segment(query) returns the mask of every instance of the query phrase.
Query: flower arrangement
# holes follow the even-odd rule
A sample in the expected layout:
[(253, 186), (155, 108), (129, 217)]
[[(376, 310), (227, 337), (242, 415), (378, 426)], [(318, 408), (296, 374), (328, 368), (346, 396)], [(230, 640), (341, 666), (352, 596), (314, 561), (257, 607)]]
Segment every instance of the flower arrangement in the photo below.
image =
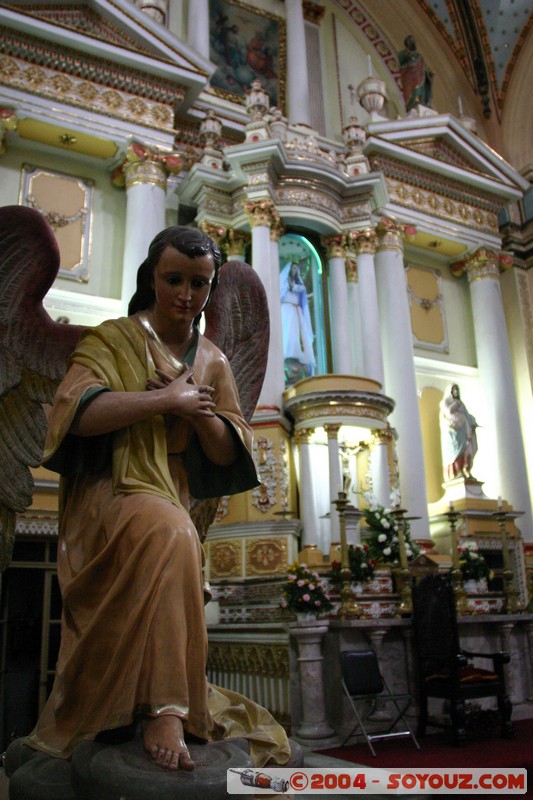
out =
[[(388, 563), (396, 566), (400, 565), (400, 553), (398, 531), (398, 522), (392, 513), (391, 509), (387, 509), (382, 505), (378, 504), (372, 495), (364, 495), (369, 505), (364, 511), (364, 516), (369, 529), (369, 534), (366, 539), (369, 557), (377, 562)], [(407, 521), (403, 520), (405, 547), (408, 562), (418, 555), (420, 551), (419, 545), (411, 539), (410, 527)]]
[(282, 591), (281, 608), (296, 612), (307, 612), (318, 616), (332, 610), (333, 606), (318, 574), (309, 570), (306, 565), (295, 562), (288, 568), (287, 582), (284, 586)]
[(487, 564), (483, 555), (478, 552), (478, 546), (476, 542), (472, 541), (465, 541), (459, 548), (459, 564), (462, 574), (463, 580), (479, 580), (492, 577), (492, 573)]
[[(367, 544), (363, 544), (349, 545), (348, 550), (349, 561), (352, 581), (357, 582), (363, 582), (372, 579), (374, 575), (376, 563), (375, 559), (369, 557), (369, 548)], [(339, 561), (332, 561), (331, 566), (331, 580), (333, 584), (340, 584), (342, 581), (341, 575), (342, 565)]]

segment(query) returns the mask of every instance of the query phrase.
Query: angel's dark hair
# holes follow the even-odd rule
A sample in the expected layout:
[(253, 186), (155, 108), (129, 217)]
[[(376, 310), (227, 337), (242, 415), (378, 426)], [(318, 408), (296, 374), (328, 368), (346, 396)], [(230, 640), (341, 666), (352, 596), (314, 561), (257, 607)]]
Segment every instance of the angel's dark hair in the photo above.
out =
[[(218, 275), (221, 264), (221, 253), (215, 242), (201, 230), (187, 226), (172, 226), (161, 231), (152, 241), (149, 248), (147, 257), (140, 266), (137, 273), (137, 288), (128, 305), (128, 314), (131, 315), (137, 312), (151, 307), (155, 301), (155, 292), (153, 286), (153, 278), (155, 270), (164, 250), (168, 247), (172, 247), (190, 258), (212, 254), (214, 263), (215, 271), (208, 302), (218, 282)], [(199, 324), (200, 315), (194, 321), (195, 326)]]

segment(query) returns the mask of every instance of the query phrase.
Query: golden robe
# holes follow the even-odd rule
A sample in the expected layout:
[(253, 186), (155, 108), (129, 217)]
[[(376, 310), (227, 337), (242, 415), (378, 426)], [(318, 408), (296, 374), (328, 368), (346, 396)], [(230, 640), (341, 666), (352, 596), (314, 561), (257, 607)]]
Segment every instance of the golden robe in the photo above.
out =
[(76, 437), (68, 432), (75, 415), (83, 403), (101, 391), (144, 391), (148, 377), (156, 377), (155, 368), (172, 369), (161, 344), (150, 339), (133, 317), (106, 322), (83, 333), (53, 404), (44, 456), (45, 464), (61, 473), (58, 575), (63, 601), (62, 636), (53, 689), (28, 744), (51, 755), (66, 758), (80, 741), (94, 739), (99, 732), (129, 725), (140, 713), (180, 715), (185, 731), (205, 740), (244, 736), (249, 738), (254, 763), (260, 767), (272, 759), (285, 764), (291, 754), (286, 734), (267, 711), (238, 694), (207, 684), (206, 670), (208, 644), (204, 610), (203, 549), (188, 512), (189, 486), (197, 498), (240, 492), (257, 485), (257, 475), (250, 452), (251, 432), (240, 411), (237, 389), (226, 357), (208, 340), (199, 334), (193, 365), (195, 382), (213, 386), (217, 414), (231, 427), (240, 453), (233, 467), (217, 467), (205, 458), (191, 426), (174, 416), (156, 416), (102, 437)]

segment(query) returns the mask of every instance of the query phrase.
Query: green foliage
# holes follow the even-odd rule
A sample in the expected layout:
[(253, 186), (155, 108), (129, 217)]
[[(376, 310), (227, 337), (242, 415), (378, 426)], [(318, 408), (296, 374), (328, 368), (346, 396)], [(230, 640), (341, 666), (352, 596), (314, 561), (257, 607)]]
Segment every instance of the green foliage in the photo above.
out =
[[(348, 550), (349, 561), (352, 581), (357, 582), (363, 582), (371, 579), (374, 575), (376, 563), (374, 559), (369, 557), (369, 548), (367, 544), (349, 545)], [(342, 582), (341, 573), (342, 567), (341, 563), (337, 561), (331, 562), (331, 579), (334, 584), (339, 584)]]
[(469, 541), (463, 543), (459, 548), (459, 564), (462, 574), (463, 580), (478, 580), (491, 577), (492, 573), (487, 564), (483, 555), (478, 552), (478, 547), (477, 542)]
[(287, 583), (283, 586), (281, 604), (282, 608), (294, 611), (310, 612), (318, 616), (332, 610), (333, 606), (318, 574), (310, 570), (306, 565), (295, 562), (289, 568), (287, 576)]
[[(400, 554), (398, 532), (398, 523), (390, 510), (379, 504), (372, 503), (369, 508), (365, 509), (364, 514), (369, 530), (366, 539), (369, 557), (377, 562), (386, 563), (396, 566), (400, 564)], [(406, 553), (408, 562), (420, 554), (420, 546), (411, 539), (410, 524), (404, 520), (403, 525)]]

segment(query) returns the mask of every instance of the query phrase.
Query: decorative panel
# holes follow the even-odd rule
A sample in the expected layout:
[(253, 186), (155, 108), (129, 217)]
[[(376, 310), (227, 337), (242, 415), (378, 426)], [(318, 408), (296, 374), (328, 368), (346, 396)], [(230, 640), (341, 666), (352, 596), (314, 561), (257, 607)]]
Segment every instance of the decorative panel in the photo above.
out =
[(411, 321), (414, 344), (419, 347), (440, 352), (448, 352), (449, 348), (444, 303), (442, 292), (442, 280), (439, 271), (424, 267), (409, 265), (406, 270), (407, 284), (407, 290), (409, 298)]
[(24, 164), (22, 170), (20, 204), (32, 207), (45, 216), (55, 234), (60, 250), (60, 263), (59, 276), (85, 282), (89, 281), (89, 264), (91, 236), (93, 181), (83, 178)]

